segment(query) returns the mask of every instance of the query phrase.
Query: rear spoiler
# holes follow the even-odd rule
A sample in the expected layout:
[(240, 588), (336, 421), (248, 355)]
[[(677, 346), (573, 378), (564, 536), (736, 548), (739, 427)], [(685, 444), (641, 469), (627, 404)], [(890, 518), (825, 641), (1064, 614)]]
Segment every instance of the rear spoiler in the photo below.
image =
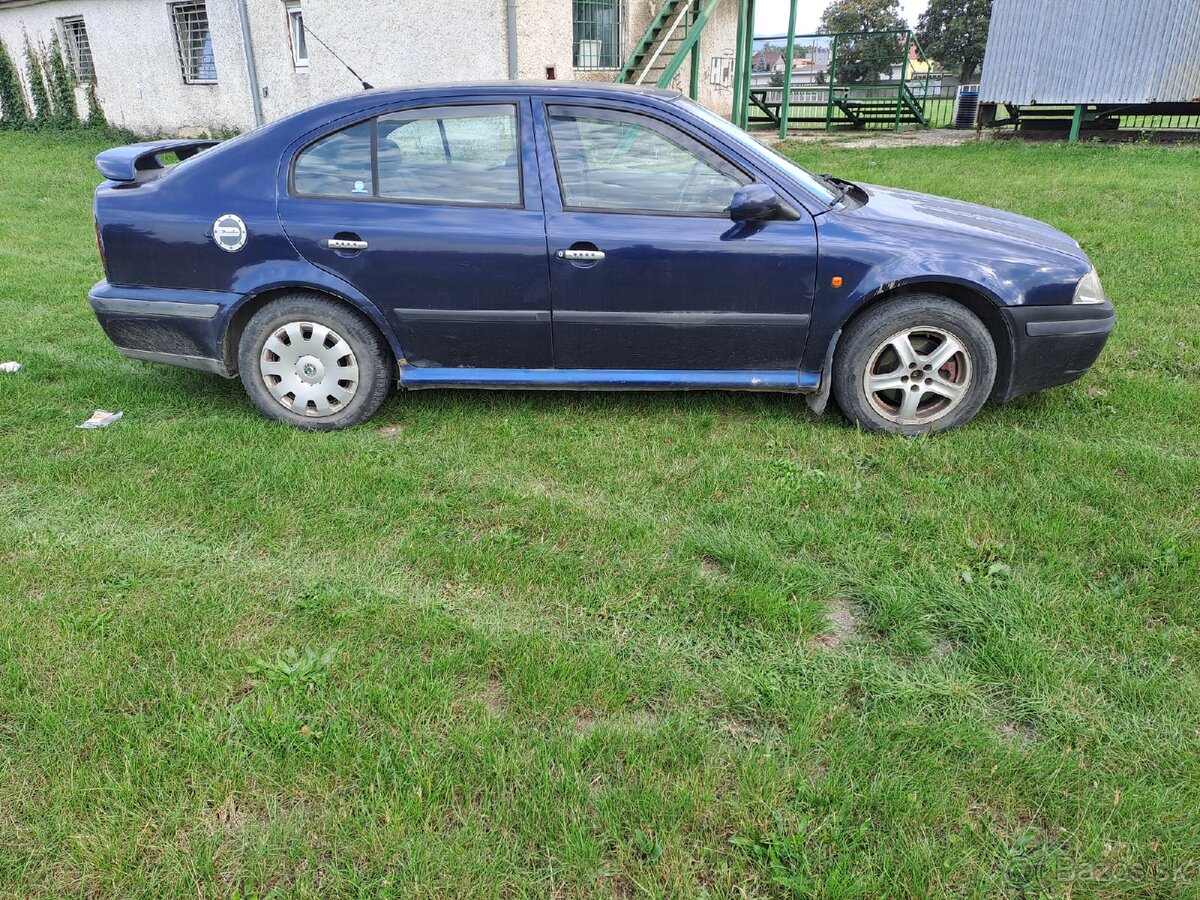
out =
[(159, 156), (171, 152), (181, 161), (221, 142), (213, 140), (163, 140), (132, 144), (104, 151), (96, 157), (96, 165), (103, 176), (107, 179), (120, 182), (131, 182), (140, 180), (146, 172), (166, 168)]

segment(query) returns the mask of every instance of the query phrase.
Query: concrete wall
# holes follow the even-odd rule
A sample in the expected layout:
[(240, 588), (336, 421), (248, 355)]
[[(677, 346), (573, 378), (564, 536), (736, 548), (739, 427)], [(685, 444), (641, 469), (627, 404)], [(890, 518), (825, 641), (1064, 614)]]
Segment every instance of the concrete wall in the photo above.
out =
[[(110, 122), (141, 134), (189, 134), (247, 129), (253, 125), (253, 109), (235, 0), (207, 0), (218, 84), (185, 84), (181, 75), (167, 0), (52, 0), (29, 3), (0, 0), (0, 35), (23, 72), (25, 34), (36, 44), (48, 44), (61, 17), (83, 15), (89, 37), (101, 103)], [(379, 87), (435, 82), (504, 79), (508, 72), (505, 0), (473, 0), (464, 4), (379, 3), (375, 0), (303, 0), (304, 24), (367, 80)], [(360, 90), (358, 83), (317, 40), (308, 39), (309, 68), (297, 70), (293, 63), (288, 23), (282, 0), (246, 0), (265, 117), (270, 121), (319, 101)], [(519, 78), (543, 79), (551, 66), (559, 79), (613, 80), (616, 72), (573, 72), (571, 0), (518, 0)], [(724, 0), (709, 22), (701, 42), (700, 101), (726, 115), (732, 105), (730, 88), (709, 85), (710, 57), (734, 54), (737, 0)], [(626, 0), (623, 57), (632, 51), (658, 10), (659, 0)], [(684, 65), (674, 87), (687, 91), (688, 67)]]
[(239, 31), (233, 0), (209, 0), (209, 14), (219, 83), (214, 85), (188, 85), (183, 82), (176, 52), (174, 34), (167, 3), (142, 0), (68, 0), (0, 10), (0, 34), (24, 74), (24, 42), (26, 33), (34, 45), (49, 43), (60, 17), (82, 15), (88, 33), (101, 103), (111, 123), (142, 133), (172, 133), (190, 128), (223, 129), (244, 129), (254, 124)]

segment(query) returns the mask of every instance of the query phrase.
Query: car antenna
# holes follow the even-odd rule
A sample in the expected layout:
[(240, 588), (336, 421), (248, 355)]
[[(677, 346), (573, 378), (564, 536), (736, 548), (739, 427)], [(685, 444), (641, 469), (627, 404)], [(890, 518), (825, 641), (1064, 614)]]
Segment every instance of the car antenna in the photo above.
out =
[(303, 26), (304, 32), (313, 38), (323, 47), (355, 77), (361, 83), (364, 90), (371, 90), (375, 87), (365, 80), (318, 36), (305, 24)]

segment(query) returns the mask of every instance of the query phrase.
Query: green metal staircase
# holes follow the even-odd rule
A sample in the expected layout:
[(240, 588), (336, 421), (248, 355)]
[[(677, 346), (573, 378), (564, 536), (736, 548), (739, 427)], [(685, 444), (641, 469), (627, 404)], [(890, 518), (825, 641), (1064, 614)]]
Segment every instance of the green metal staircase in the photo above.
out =
[(659, 87), (668, 87), (690, 53), (698, 48), (698, 41), (705, 25), (722, 0), (665, 0), (664, 4), (616, 78), (617, 82), (629, 84), (652, 84)]

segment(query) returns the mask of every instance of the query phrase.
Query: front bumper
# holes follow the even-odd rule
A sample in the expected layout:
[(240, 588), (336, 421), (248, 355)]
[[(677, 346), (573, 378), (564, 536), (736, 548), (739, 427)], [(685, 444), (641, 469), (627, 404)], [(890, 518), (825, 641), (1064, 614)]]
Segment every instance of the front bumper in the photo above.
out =
[(233, 295), (196, 291), (176, 291), (114, 286), (102, 280), (89, 292), (89, 300), (102, 329), (122, 354), (132, 358), (184, 367), (231, 377), (233, 373), (223, 360), (222, 341), (224, 331), (221, 314)]
[(1077, 379), (1087, 372), (1095, 362), (1115, 325), (1115, 311), (1110, 301), (1101, 304), (1009, 307), (1002, 310), (1008, 321), (1013, 347), (1013, 357), (1007, 386), (997, 386), (996, 397), (1001, 403), (1038, 390), (1068, 383)]

